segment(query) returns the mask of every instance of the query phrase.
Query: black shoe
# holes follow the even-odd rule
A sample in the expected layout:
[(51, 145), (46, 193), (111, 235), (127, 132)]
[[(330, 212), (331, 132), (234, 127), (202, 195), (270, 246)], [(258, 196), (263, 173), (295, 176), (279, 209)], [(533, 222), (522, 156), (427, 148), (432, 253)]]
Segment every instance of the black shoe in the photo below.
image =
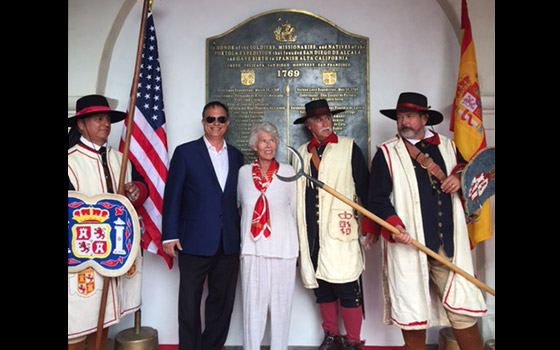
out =
[(344, 350), (343, 338), (339, 335), (335, 335), (331, 332), (325, 331), (325, 336), (323, 341), (318, 350)]

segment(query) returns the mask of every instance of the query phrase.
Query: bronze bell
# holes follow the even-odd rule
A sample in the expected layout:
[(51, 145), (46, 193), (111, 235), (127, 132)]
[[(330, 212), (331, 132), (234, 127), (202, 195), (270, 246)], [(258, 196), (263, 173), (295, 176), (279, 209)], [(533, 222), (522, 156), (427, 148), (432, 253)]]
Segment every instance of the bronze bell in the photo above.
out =
[(156, 329), (149, 327), (141, 327), (141, 311), (139, 310), (135, 312), (135, 322), (134, 328), (129, 328), (118, 333), (115, 337), (115, 350), (159, 350), (158, 339), (158, 334)]

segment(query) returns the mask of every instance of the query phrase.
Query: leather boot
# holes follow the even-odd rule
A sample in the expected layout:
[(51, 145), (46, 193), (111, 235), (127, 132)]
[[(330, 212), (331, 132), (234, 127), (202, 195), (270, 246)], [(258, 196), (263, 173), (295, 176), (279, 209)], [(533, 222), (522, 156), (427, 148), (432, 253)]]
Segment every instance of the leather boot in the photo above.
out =
[[(95, 333), (92, 333), (87, 336), (86, 345), (86, 350), (95, 350), (96, 348), (96, 338), (97, 332), (93, 332)], [(104, 350), (106, 347), (108, 336), (108, 332), (109, 328), (108, 327), (103, 329), (100, 343), (101, 343), (100, 347), (99, 348)]]
[(404, 330), (403, 328), (402, 332), (406, 350), (426, 350), (425, 337), (426, 339), (426, 330)]
[(349, 339), (348, 337), (344, 337), (343, 340), (344, 346), (344, 350), (361, 350), (363, 346), (365, 343), (365, 341), (354, 342), (354, 341)]
[(335, 335), (335, 334), (328, 331), (325, 331), (325, 336), (323, 341), (318, 350), (344, 350), (344, 346), (342, 338), (340, 335)]
[(87, 348), (85, 347), (86, 341), (86, 337), (84, 336), (81, 340), (76, 342), (74, 341), (69, 342), (68, 345), (68, 350), (84, 350)]
[(482, 350), (483, 348), (482, 341), (480, 335), (479, 329), (477, 324), (465, 329), (454, 329), (453, 327), (453, 332), (459, 346), (460, 350)]

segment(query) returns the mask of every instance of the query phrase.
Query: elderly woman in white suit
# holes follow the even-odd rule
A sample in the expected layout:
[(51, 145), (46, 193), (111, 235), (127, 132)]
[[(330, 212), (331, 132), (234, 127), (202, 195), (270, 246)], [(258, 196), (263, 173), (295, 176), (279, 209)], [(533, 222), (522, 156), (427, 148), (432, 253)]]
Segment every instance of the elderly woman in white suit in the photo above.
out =
[(291, 165), (277, 162), (274, 157), (279, 140), (278, 132), (275, 125), (265, 122), (255, 125), (251, 130), (249, 144), (258, 157), (255, 161), (240, 168), (238, 184), (238, 205), (241, 210), (241, 246), (240, 263), (242, 286), (243, 322), (244, 350), (259, 350), (265, 330), (268, 310), (270, 313), (271, 335), (271, 350), (287, 350), (293, 291), (295, 282), (296, 262), (298, 255), (298, 242), (295, 210), (296, 190), (295, 182), (283, 182), (276, 177), (276, 173), (283, 176), (294, 176), (295, 172)]

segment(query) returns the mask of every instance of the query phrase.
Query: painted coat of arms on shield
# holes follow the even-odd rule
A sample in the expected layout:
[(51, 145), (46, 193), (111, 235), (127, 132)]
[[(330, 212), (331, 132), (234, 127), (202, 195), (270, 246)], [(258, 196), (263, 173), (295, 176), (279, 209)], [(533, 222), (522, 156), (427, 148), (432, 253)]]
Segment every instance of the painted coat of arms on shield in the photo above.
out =
[(120, 276), (128, 271), (135, 261), (140, 245), (141, 234), (139, 221), (136, 212), (128, 199), (124, 196), (113, 194), (103, 194), (90, 197), (74, 191), (68, 191), (68, 272), (79, 272), (89, 267), (94, 269), (103, 276), (114, 277)]
[(469, 218), (474, 219), (477, 217), (476, 211), (481, 208), (484, 203), (495, 193), (495, 147), (487, 147), (475, 154), (464, 169), (462, 174), (461, 183), (465, 206), (465, 212)]

